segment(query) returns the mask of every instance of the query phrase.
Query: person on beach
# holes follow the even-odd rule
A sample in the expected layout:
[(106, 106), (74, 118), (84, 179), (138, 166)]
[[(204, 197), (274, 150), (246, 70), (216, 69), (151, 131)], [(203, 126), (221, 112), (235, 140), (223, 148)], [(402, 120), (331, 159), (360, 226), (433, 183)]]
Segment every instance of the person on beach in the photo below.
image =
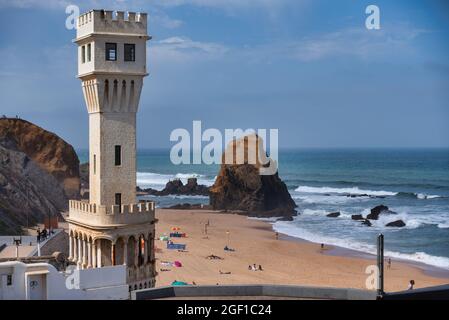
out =
[(387, 268), (390, 269), (391, 269), (391, 261), (392, 263), (391, 258), (388, 258), (387, 264)]
[(250, 264), (248, 267), (249, 272), (250, 271), (252, 270), (252, 266)]
[(279, 238), (279, 234), (277, 231), (275, 234), (275, 239), (278, 240)]
[(253, 271), (257, 271), (257, 269), (256, 264), (253, 264)]
[(263, 271), (262, 266), (260, 264), (258, 270), (261, 271)]
[(408, 285), (408, 290), (413, 290), (414, 289), (415, 281), (414, 280), (410, 280), (409, 287)]
[(324, 243), (321, 243), (320, 247), (322, 252), (324, 249)]
[(37, 242), (40, 243), (41, 237), (41, 232), (39, 227), (37, 230)]

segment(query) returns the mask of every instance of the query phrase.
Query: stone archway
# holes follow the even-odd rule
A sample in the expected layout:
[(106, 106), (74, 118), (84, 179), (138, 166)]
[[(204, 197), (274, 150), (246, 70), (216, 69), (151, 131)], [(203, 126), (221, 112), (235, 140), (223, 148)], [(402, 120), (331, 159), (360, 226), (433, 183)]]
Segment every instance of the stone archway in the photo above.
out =
[(123, 238), (121, 237), (119, 237), (116, 242), (115, 245), (115, 265), (121, 265), (125, 263), (125, 258), (124, 254), (125, 242)]
[(111, 260), (112, 254), (112, 244), (111, 240), (101, 238), (97, 240), (97, 244), (100, 248), (101, 255), (100, 256), (101, 266), (111, 266), (112, 264), (112, 258)]
[(135, 266), (135, 262), (136, 246), (136, 240), (134, 236), (130, 236), (128, 240), (127, 249), (127, 265), (128, 267), (132, 267)]

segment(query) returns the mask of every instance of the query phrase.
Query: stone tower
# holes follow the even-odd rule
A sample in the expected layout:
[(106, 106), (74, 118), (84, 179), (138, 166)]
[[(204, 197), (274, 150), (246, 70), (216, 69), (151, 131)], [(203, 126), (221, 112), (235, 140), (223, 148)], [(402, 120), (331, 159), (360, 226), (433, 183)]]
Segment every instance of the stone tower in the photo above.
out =
[(155, 286), (154, 249), (155, 212), (153, 202), (136, 202), (136, 116), (144, 77), (148, 75), (146, 69), (146, 41), (150, 39), (147, 33), (147, 15), (143, 13), (138, 14), (100, 10), (93, 10), (79, 16), (75, 42), (78, 46), (78, 77), (82, 83), (82, 88), (89, 117), (89, 201), (81, 201), (71, 200), (69, 206), (70, 258), (81, 268), (96, 268), (122, 264), (127, 266), (130, 290)]

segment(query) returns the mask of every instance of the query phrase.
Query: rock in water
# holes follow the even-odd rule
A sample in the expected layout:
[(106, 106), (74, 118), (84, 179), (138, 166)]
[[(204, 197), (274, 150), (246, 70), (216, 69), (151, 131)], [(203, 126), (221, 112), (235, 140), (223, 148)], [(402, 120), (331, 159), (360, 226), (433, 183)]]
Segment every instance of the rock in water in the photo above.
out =
[(4, 141), (3, 145), (7, 148), (11, 147), (24, 153), (40, 167), (45, 171), (51, 174), (62, 186), (67, 197), (73, 199), (78, 199), (80, 190), (79, 167), (79, 160), (72, 146), (56, 135), (22, 119), (15, 119), (5, 118), (0, 120), (0, 141)]
[(391, 211), (390, 211), (388, 207), (384, 205), (380, 205), (378, 206), (377, 206), (372, 209), (371, 210), (370, 214), (367, 215), (367, 219), (372, 220), (378, 220), (379, 215), (382, 213), (395, 214), (395, 212)]
[(394, 221), (386, 224), (387, 227), (404, 227), (407, 225), (401, 220), (396, 220), (398, 221)]
[(20, 234), (22, 226), (32, 226), (38, 222), (42, 222), (49, 214), (55, 216), (68, 207), (68, 197), (79, 198), (78, 158), (72, 147), (55, 135), (44, 130), (26, 121), (18, 119), (5, 119), (0, 119), (0, 234)]
[(329, 217), (333, 218), (338, 217), (340, 216), (340, 212), (335, 212), (327, 214), (327, 217)]
[(165, 189), (159, 191), (151, 188), (143, 189), (138, 188), (138, 191), (144, 192), (151, 195), (161, 196), (172, 195), (196, 195), (209, 196), (209, 188), (204, 185), (199, 185), (197, 182), (197, 178), (188, 178), (187, 183), (184, 185), (182, 181), (179, 179), (172, 180), (166, 183)]
[(351, 218), (353, 220), (364, 220), (363, 216), (360, 214), (356, 214), (358, 215), (352, 215)]
[[(269, 163), (273, 165), (273, 160), (267, 158), (263, 146), (262, 141), (257, 135), (253, 134), (230, 142), (226, 150), (223, 154), (221, 167), (214, 184), (210, 189), (210, 204), (214, 210), (229, 210), (242, 211), (251, 216), (270, 217), (291, 217), (296, 214), (296, 205), (289, 193), (286, 185), (279, 177), (277, 171), (272, 175), (261, 175), (259, 169), (264, 165), (261, 163)], [(251, 161), (248, 150), (254, 150), (248, 146), (256, 146), (256, 152), (260, 154), (256, 161)], [(243, 160), (238, 163), (236, 155), (238, 153), (244, 155)], [(233, 161), (230, 162), (227, 155), (234, 154)], [(225, 158), (228, 159), (229, 164), (225, 164)]]
[(361, 223), (364, 225), (368, 226), (368, 227), (372, 226), (372, 223), (367, 219), (366, 219)]

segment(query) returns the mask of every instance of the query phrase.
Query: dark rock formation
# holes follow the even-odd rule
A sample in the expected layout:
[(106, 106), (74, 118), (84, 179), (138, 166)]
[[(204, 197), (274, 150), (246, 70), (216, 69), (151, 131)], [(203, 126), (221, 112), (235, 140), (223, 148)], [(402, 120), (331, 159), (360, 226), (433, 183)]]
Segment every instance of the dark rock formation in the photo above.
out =
[(364, 220), (363, 216), (360, 214), (356, 214), (358, 215), (352, 215), (351, 218), (353, 220)]
[(41, 222), (49, 215), (56, 216), (68, 208), (68, 198), (79, 198), (78, 158), (72, 147), (55, 135), (40, 128), (24, 120), (0, 118), (0, 234), (20, 234), (22, 226), (33, 226), (36, 222)]
[(389, 214), (395, 214), (395, 212), (391, 211), (390, 211), (388, 207), (384, 205), (381, 205), (377, 206), (372, 209), (371, 210), (370, 214), (367, 215), (367, 219), (372, 220), (378, 220), (379, 215), (384, 213)]
[(209, 196), (209, 188), (204, 185), (199, 185), (197, 182), (197, 178), (188, 178), (187, 183), (184, 185), (182, 181), (178, 179), (173, 180), (168, 182), (163, 190), (160, 191), (149, 188), (145, 189), (138, 188), (137, 191), (143, 192), (150, 195), (162, 196), (171, 195), (198, 195)]
[(340, 212), (335, 212), (327, 214), (327, 217), (335, 218), (340, 216)]
[[(272, 160), (267, 158), (263, 149), (262, 141), (257, 135), (250, 135), (230, 143), (222, 157), (223, 161), (218, 175), (214, 184), (210, 189), (210, 203), (214, 210), (232, 210), (245, 212), (248, 215), (266, 217), (290, 217), (297, 214), (295, 210), (296, 205), (289, 193), (286, 185), (279, 177), (277, 172), (272, 175), (261, 175), (259, 169), (264, 166), (258, 161), (254, 164), (248, 162), (248, 141), (253, 145), (257, 145), (257, 151), (261, 160), (266, 164), (270, 160), (273, 166)], [(227, 164), (225, 162), (225, 154), (234, 153), (234, 162)], [(244, 160), (241, 164), (235, 162), (237, 152), (242, 152)]]
[(407, 225), (401, 220), (397, 220), (386, 224), (387, 227), (404, 227)]
[(362, 224), (370, 227), (371, 225), (372, 227), (372, 223), (367, 219), (365, 219), (362, 223)]

